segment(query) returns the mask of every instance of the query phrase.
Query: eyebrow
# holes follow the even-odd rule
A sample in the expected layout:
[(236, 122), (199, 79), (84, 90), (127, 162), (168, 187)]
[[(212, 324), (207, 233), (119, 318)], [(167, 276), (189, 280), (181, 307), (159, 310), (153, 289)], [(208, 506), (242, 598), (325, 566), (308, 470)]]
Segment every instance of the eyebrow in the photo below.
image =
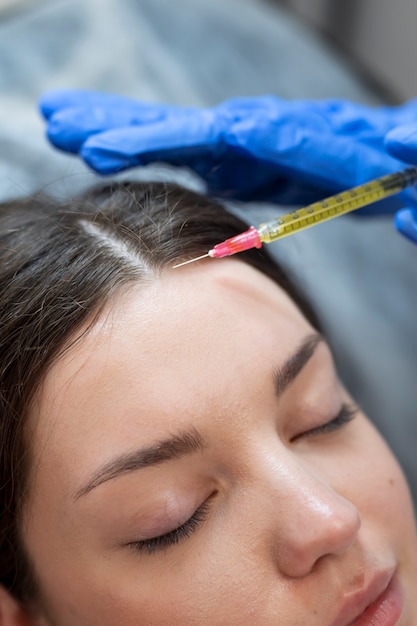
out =
[[(203, 451), (206, 446), (203, 437), (195, 428), (160, 441), (148, 446), (120, 456), (106, 463), (92, 474), (88, 482), (75, 492), (74, 499), (76, 500), (86, 495), (101, 484), (131, 472), (177, 459)], [(281, 396), (285, 390), (295, 379), (313, 355), (318, 344), (324, 340), (320, 334), (314, 334), (306, 337), (294, 354), (290, 356), (286, 362), (274, 372), (274, 383), (277, 396)]]
[(285, 363), (274, 372), (274, 379), (276, 394), (279, 398), (288, 387), (296, 378), (301, 371), (312, 357), (318, 345), (324, 341), (322, 336), (317, 333), (316, 334), (308, 335), (303, 341), (295, 353), (289, 357)]
[(202, 451), (205, 447), (205, 443), (201, 435), (195, 428), (158, 442), (150, 446), (119, 456), (115, 459), (108, 462), (94, 472), (87, 484), (76, 491), (74, 498), (77, 499), (84, 496), (103, 483), (111, 480), (121, 475), (176, 459)]

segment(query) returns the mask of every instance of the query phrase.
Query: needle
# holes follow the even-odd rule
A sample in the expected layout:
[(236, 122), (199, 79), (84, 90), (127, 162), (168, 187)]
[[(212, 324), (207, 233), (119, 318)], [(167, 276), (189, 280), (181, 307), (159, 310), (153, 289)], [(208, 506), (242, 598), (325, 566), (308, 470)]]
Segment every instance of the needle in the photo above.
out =
[(185, 265), (202, 259), (211, 256), (208, 254), (209, 253), (205, 254), (196, 258), (182, 262), (173, 266), (173, 268), (177, 268)]

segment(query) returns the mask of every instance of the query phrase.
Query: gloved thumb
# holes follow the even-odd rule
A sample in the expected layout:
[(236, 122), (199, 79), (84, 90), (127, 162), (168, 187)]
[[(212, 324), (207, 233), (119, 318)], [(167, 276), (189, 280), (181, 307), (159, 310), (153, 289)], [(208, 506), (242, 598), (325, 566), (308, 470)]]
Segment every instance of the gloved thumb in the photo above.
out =
[(417, 209), (408, 208), (404, 208), (396, 212), (394, 219), (394, 224), (398, 231), (413, 242), (417, 244)]
[(400, 160), (417, 166), (417, 124), (409, 124), (407, 125), (399, 126), (391, 130), (385, 137), (385, 147), (391, 155)]

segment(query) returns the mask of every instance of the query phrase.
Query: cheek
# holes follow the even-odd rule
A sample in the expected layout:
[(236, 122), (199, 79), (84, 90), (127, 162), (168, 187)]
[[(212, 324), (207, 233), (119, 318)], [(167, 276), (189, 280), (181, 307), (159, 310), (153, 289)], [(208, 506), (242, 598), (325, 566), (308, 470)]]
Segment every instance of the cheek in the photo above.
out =
[(356, 451), (354, 468), (355, 478), (351, 487), (353, 492), (351, 498), (359, 510), (364, 526), (368, 522), (380, 528), (384, 527), (392, 535), (404, 543), (404, 532), (408, 536), (414, 532), (415, 525), (413, 508), (410, 494), (405, 477), (399, 465), (388, 446), (379, 434), (369, 422), (365, 421), (358, 444), (360, 448)]

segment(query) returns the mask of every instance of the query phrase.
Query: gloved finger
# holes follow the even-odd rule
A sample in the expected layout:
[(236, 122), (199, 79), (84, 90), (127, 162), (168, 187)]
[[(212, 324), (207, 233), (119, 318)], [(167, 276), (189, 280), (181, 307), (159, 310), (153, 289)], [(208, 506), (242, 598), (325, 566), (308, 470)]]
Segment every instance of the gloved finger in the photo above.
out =
[(360, 142), (382, 147), (385, 135), (396, 126), (410, 123), (417, 122), (417, 100), (412, 100), (402, 105), (378, 107), (361, 104), (338, 99), (327, 99), (317, 101), (311, 105), (310, 111), (315, 111), (324, 117), (335, 134), (355, 136)]
[(349, 137), (333, 135), (326, 124), (313, 122), (309, 116), (298, 119), (289, 116), (282, 120), (275, 128), (263, 119), (253, 120), (250, 126), (244, 122), (236, 124), (227, 131), (225, 139), (227, 145), (246, 151), (256, 158), (273, 163), (284, 172), (308, 182), (328, 188), (330, 183), (335, 191), (361, 184), (375, 178), (401, 169), (402, 164), (389, 155), (366, 145), (359, 144), (356, 140)]
[(342, 135), (357, 136), (373, 136), (378, 137), (386, 134), (390, 127), (390, 118), (385, 112), (378, 108), (343, 100), (331, 99), (317, 101), (311, 108), (311, 110), (321, 114), (328, 123), (333, 133)]
[(170, 115), (175, 115), (175, 108), (170, 109), (144, 103), (137, 103), (133, 106), (123, 101), (118, 108), (94, 105), (90, 107), (72, 108), (65, 108), (58, 111), (49, 118), (47, 129), (47, 135), (52, 144), (63, 150), (77, 153), (84, 142), (92, 135), (116, 128), (153, 123), (165, 119)]
[(334, 134), (346, 135), (350, 137), (364, 135), (377, 136), (380, 142), (391, 127), (390, 116), (377, 108), (338, 99), (310, 100), (284, 100), (274, 96), (264, 96), (252, 98), (236, 98), (228, 100), (216, 106), (215, 110), (233, 120), (233, 115), (236, 121), (245, 119), (250, 123), (253, 116), (262, 116), (272, 124), (283, 123), (284, 118), (293, 118), (294, 122), (305, 124), (305, 116), (309, 116), (309, 122), (313, 127), (317, 124), (324, 124), (326, 128)]
[(220, 130), (212, 113), (208, 110), (202, 110), (191, 115), (175, 116), (175, 120), (169, 119), (157, 123), (141, 126), (120, 128), (95, 135), (89, 138), (83, 145), (79, 154), (92, 169), (102, 174), (111, 174), (138, 165), (145, 165), (151, 162), (162, 161), (173, 165), (186, 166), (200, 173), (206, 168), (210, 168), (213, 162), (219, 159), (223, 149), (220, 139)]
[(394, 217), (394, 224), (398, 231), (406, 237), (415, 243), (417, 243), (417, 210), (412, 208), (404, 208), (397, 212)]
[(378, 108), (383, 114), (385, 113), (389, 118), (391, 122), (391, 129), (401, 125), (407, 125), (413, 123), (417, 123), (417, 98), (413, 98), (399, 105), (395, 105), (379, 107)]
[(397, 127), (388, 133), (385, 139), (385, 145), (390, 154), (399, 159), (407, 163), (417, 165), (417, 120), (416, 123)]
[(134, 110), (142, 106), (157, 109), (157, 108), (164, 109), (170, 108), (170, 105), (155, 103), (146, 103), (129, 97), (106, 93), (87, 90), (66, 90), (52, 90), (43, 94), (39, 100), (39, 108), (44, 117), (48, 119), (55, 113), (63, 109), (78, 109), (96, 107), (115, 110), (132, 108)]

